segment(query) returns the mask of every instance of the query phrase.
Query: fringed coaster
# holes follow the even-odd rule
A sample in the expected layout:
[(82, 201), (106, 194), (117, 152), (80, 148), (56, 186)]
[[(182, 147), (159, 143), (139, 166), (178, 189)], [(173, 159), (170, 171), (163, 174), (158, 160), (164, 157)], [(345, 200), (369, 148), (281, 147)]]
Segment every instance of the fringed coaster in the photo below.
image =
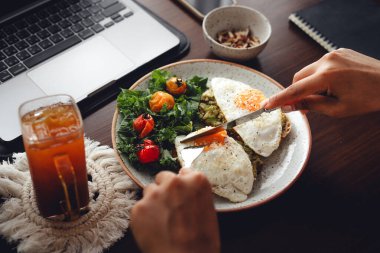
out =
[(92, 252), (101, 252), (122, 237), (129, 225), (130, 211), (136, 201), (138, 188), (126, 174), (115, 157), (113, 149), (106, 146), (99, 146), (99, 143), (85, 139), (86, 150), (87, 170), (89, 175), (90, 211), (77, 220), (70, 222), (60, 222), (48, 220), (41, 217), (37, 208), (26, 156), (25, 153), (14, 154), (14, 164), (3, 163), (0, 167), (0, 196), (6, 199), (0, 208), (0, 234), (10, 242), (18, 242), (17, 251), (22, 252)]

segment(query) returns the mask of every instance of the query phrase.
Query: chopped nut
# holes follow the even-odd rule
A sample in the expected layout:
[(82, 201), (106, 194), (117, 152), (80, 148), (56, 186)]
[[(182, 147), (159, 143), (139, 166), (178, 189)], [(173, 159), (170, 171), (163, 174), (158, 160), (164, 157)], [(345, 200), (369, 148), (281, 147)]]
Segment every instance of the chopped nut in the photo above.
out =
[(254, 37), (252, 33), (251, 32), (248, 27), (247, 29), (243, 30), (233, 31), (235, 30), (223, 31), (219, 32), (217, 35), (217, 41), (221, 44), (229, 47), (238, 48), (247, 48), (254, 47), (260, 44), (260, 40), (255, 36)]

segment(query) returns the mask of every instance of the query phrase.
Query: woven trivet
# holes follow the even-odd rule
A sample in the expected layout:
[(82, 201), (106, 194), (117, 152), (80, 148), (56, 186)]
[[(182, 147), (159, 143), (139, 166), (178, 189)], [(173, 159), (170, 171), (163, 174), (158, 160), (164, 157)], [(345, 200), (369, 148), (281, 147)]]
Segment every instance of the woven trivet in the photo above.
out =
[(99, 146), (99, 143), (85, 139), (86, 150), (87, 170), (89, 175), (90, 211), (77, 220), (70, 222), (60, 222), (48, 220), (41, 217), (37, 208), (35, 198), (25, 153), (14, 154), (14, 164), (0, 164), (0, 196), (6, 199), (0, 208), (0, 233), (7, 241), (17, 243), (17, 251), (22, 252), (92, 252), (101, 252), (122, 237), (129, 225), (130, 211), (136, 201), (138, 188), (126, 174), (115, 157), (114, 151), (106, 146)]

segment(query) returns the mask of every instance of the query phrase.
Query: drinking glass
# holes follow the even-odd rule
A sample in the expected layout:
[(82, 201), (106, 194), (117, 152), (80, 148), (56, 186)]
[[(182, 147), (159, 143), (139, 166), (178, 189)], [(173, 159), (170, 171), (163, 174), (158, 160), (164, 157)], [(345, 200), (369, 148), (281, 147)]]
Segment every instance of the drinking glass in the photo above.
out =
[(79, 111), (73, 98), (67, 95), (54, 95), (40, 98), (25, 102), (19, 107), (19, 114), (24, 145), (28, 160), (34, 190), (39, 211), (43, 217), (60, 220), (73, 220), (79, 218), (81, 214), (88, 210), (89, 199), (89, 195), (85, 155), (83, 122)]

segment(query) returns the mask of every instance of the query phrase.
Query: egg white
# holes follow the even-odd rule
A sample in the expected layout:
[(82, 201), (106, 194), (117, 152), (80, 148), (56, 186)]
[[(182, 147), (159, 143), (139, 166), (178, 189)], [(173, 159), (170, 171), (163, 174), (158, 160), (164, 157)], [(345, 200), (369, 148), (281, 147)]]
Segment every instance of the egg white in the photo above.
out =
[(250, 112), (248, 109), (244, 109), (236, 105), (235, 101), (239, 96), (241, 94), (248, 90), (254, 90), (251, 86), (235, 80), (225, 78), (218, 77), (212, 78), (210, 82), (210, 86), (213, 92), (217, 104), (224, 115), (227, 121), (231, 121), (245, 115)]
[(279, 146), (281, 141), (282, 129), (282, 113), (280, 109), (267, 113), (264, 113), (255, 119), (241, 124), (237, 120), (237, 126), (234, 127), (234, 129), (240, 136), (245, 144), (258, 154), (262, 156), (267, 157), (271, 155)]
[[(189, 167), (194, 170), (204, 173), (211, 185), (213, 193), (228, 199), (233, 202), (241, 202), (247, 199), (247, 196), (252, 190), (254, 179), (253, 168), (248, 156), (245, 152), (242, 146), (230, 137), (226, 137), (225, 144), (211, 144), (210, 148), (206, 151), (202, 151), (199, 155), (194, 157), (189, 148), (195, 144), (191, 142), (183, 144), (179, 142), (186, 136), (178, 136), (175, 141), (175, 145), (179, 160), (182, 166), (188, 163), (189, 157), (184, 157), (184, 155), (192, 156), (193, 161), (191, 162)], [(195, 148), (193, 152), (197, 152)], [(182, 152), (185, 150), (189, 152)]]

